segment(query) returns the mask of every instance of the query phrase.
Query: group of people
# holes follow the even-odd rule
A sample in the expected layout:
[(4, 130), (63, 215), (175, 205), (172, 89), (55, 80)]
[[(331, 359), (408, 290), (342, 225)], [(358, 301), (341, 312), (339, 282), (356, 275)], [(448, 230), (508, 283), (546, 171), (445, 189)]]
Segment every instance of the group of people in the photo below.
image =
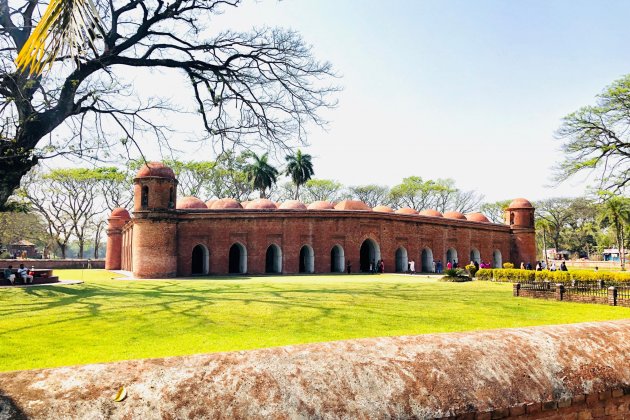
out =
[[(535, 271), (542, 271), (548, 269), (551, 271), (558, 271), (554, 260), (547, 268), (546, 261), (542, 260), (536, 262)], [(527, 270), (532, 270), (534, 269), (531, 263), (524, 264), (524, 262), (521, 262), (520, 269)], [(562, 271), (568, 271), (565, 261), (562, 261), (559, 270)]]
[(23, 284), (33, 284), (33, 275), (29, 274), (28, 269), (23, 265), (25, 264), (22, 264), (21, 263), (15, 274), (13, 271), (13, 266), (11, 265), (4, 269), (4, 278), (8, 280), (12, 284), (10, 285), (15, 285), (16, 276), (22, 279)]

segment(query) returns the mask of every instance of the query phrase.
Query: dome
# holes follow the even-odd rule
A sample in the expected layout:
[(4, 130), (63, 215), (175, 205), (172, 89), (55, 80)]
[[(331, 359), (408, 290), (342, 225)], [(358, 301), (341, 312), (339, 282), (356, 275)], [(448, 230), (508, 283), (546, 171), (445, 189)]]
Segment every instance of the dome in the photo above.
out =
[(297, 200), (289, 200), (284, 202), (277, 208), (282, 209), (301, 210), (305, 210), (307, 209), (306, 205), (301, 202)]
[(509, 207), (510, 209), (525, 208), (533, 208), (532, 204), (526, 199), (522, 198), (516, 198), (510, 203)]
[(343, 200), (335, 205), (334, 208), (336, 210), (342, 210), (363, 211), (372, 211), (372, 209), (363, 202), (358, 200)]
[(399, 214), (416, 215), (419, 213), (414, 209), (409, 207), (406, 207), (399, 209), (394, 213)]
[(195, 197), (190, 196), (188, 197), (184, 197), (177, 200), (176, 207), (178, 209), (207, 209), (206, 204), (201, 200)]
[(467, 220), (465, 215), (460, 212), (454, 211), (450, 211), (444, 213), (443, 217), (452, 219)]
[(387, 206), (381, 205), (374, 207), (373, 210), (375, 212), (394, 213), (394, 210), (391, 208)]
[(471, 213), (466, 215), (466, 219), (470, 221), (487, 223), (491, 222), (487, 219), (487, 217), (481, 213)]
[(159, 177), (164, 178), (175, 179), (175, 175), (172, 169), (160, 162), (148, 162), (142, 166), (139, 170), (136, 175), (137, 178), (148, 177)]
[(110, 216), (111, 217), (117, 217), (121, 219), (128, 220), (130, 219), (130, 215), (128, 211), (124, 208), (118, 207), (113, 210)]
[(257, 199), (248, 203), (246, 209), (262, 210), (263, 209), (272, 209), (272, 210), (277, 208), (275, 203), (270, 200), (266, 199)]
[(310, 210), (330, 210), (334, 209), (334, 206), (328, 201), (317, 201), (310, 203), (307, 208)]
[(240, 203), (236, 200), (232, 198), (224, 198), (216, 200), (212, 203), (212, 207), (209, 208), (214, 209), (221, 210), (224, 209), (242, 209), (242, 207)]
[(436, 217), (443, 217), (442, 213), (436, 210), (432, 209), (426, 209), (419, 212), (419, 215), (425, 216)]
[(205, 203), (208, 209), (212, 208), (213, 203), (214, 203), (218, 200), (214, 199), (211, 199), (205, 202)]

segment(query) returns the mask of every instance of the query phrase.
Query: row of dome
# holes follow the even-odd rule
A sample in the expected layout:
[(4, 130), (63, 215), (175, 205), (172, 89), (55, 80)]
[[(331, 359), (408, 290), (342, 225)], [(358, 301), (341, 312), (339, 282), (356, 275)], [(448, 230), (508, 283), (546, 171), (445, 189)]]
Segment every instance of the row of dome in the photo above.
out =
[(307, 205), (297, 200), (289, 200), (282, 203), (278, 204), (268, 199), (258, 199), (251, 201), (238, 202), (237, 200), (230, 198), (226, 198), (204, 202), (196, 197), (184, 197), (177, 200), (176, 209), (202, 209), (225, 210), (237, 210), (241, 209), (252, 210), (341, 210), (364, 211), (372, 211), (376, 212), (439, 217), (489, 223), (489, 221), (482, 213), (472, 213), (465, 215), (463, 213), (452, 211), (444, 213), (431, 209), (423, 210), (419, 212), (414, 209), (407, 207), (399, 209), (395, 211), (390, 207), (381, 205), (371, 208), (362, 201), (354, 200), (344, 200), (336, 204), (326, 201), (316, 201)]

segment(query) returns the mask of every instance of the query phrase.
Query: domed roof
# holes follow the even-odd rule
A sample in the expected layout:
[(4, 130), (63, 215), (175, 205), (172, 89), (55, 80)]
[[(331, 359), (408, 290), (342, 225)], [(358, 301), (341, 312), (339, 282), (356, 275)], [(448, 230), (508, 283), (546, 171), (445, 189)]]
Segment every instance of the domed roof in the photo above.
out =
[(416, 215), (419, 213), (414, 209), (409, 207), (406, 207), (399, 209), (394, 213), (401, 214)]
[(129, 212), (126, 209), (119, 207), (113, 210), (110, 217), (117, 217), (125, 220), (129, 220), (130, 216)]
[(212, 207), (209, 208), (214, 209), (221, 210), (224, 209), (242, 209), (242, 207), (240, 203), (236, 200), (232, 198), (224, 198), (216, 200), (213, 204), (212, 202)]
[(426, 209), (419, 212), (419, 215), (425, 216), (436, 217), (443, 217), (442, 213), (436, 210), (432, 209)]
[(201, 200), (195, 197), (190, 196), (188, 197), (184, 197), (177, 200), (176, 207), (178, 209), (207, 209), (206, 204)]
[(526, 199), (522, 198), (516, 198), (510, 203), (509, 208), (513, 209), (518, 208), (533, 208), (532, 204)]
[(246, 209), (253, 209), (257, 210), (268, 209), (275, 209), (277, 208), (275, 203), (268, 199), (257, 199), (248, 203)]
[(175, 179), (175, 175), (172, 169), (160, 162), (148, 162), (139, 169), (136, 175), (137, 178), (148, 177), (160, 177), (164, 178)]
[(307, 208), (307, 209), (312, 210), (330, 210), (334, 209), (334, 208), (333, 204), (328, 201), (317, 201), (310, 203)]
[(452, 219), (467, 220), (465, 215), (460, 212), (454, 211), (450, 211), (444, 213), (443, 217)]
[(211, 199), (205, 202), (205, 203), (208, 209), (212, 208), (213, 203), (214, 203), (218, 200), (216, 199)]
[(391, 208), (387, 206), (381, 205), (374, 207), (373, 210), (375, 212), (394, 213), (394, 210)]
[(303, 210), (307, 209), (306, 205), (298, 200), (288, 200), (284, 202), (277, 208), (282, 209)]
[(373, 211), (368, 205), (361, 201), (357, 200), (343, 200), (335, 205), (334, 208), (336, 210), (342, 210), (363, 211)]
[(466, 214), (466, 219), (470, 221), (488, 223), (490, 222), (484, 214), (476, 212), (478, 213), (472, 213)]

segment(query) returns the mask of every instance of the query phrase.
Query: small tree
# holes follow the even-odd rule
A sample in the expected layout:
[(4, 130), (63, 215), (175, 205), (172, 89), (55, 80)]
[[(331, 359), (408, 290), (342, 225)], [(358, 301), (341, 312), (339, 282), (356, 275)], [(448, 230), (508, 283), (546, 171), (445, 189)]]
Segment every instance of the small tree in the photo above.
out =
[(620, 262), (621, 270), (625, 270), (625, 255), (626, 227), (630, 222), (630, 199), (626, 197), (613, 196), (609, 196), (604, 203), (600, 216), (601, 223), (605, 226), (610, 226), (614, 229), (618, 249), (620, 254)]
[(265, 193), (267, 189), (272, 187), (277, 181), (278, 170), (268, 163), (268, 154), (266, 153), (260, 156), (252, 152), (248, 155), (253, 161), (245, 166), (244, 171), (246, 173), (248, 181), (251, 183), (254, 188), (260, 191), (260, 198), (265, 198), (266, 194)]
[(285, 174), (290, 177), (296, 186), (294, 199), (297, 200), (299, 197), (299, 187), (310, 180), (314, 174), (311, 158), (311, 154), (303, 154), (299, 148), (295, 155), (288, 155), (284, 158), (287, 162), (287, 166)]

